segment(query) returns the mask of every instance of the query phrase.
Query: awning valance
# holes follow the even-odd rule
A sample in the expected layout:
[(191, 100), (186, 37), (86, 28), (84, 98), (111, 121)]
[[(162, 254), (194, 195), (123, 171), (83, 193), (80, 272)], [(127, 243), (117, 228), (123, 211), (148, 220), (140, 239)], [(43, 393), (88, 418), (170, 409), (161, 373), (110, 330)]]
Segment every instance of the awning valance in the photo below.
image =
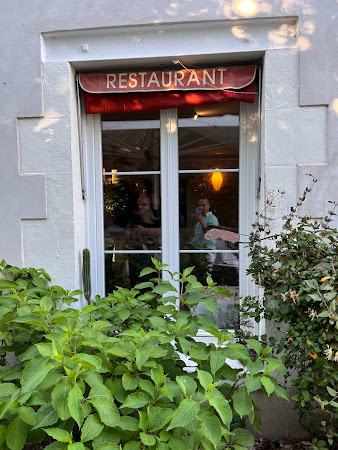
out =
[(229, 102), (233, 100), (237, 100), (250, 103), (254, 102), (255, 92), (255, 81), (256, 66), (239, 66), (237, 67), (225, 67), (206, 69), (191, 69), (175, 71), (170, 71), (91, 74), (79, 74), (79, 84), (83, 90), (85, 112), (89, 114), (96, 114), (166, 109)]

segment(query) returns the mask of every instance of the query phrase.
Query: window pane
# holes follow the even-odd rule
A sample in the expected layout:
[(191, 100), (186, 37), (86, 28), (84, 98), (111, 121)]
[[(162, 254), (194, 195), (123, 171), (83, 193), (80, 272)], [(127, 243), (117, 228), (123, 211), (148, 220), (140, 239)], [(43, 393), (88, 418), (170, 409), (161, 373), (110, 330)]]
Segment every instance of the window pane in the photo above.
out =
[[(221, 185), (217, 191), (213, 185), (212, 173), (205, 174), (180, 174), (180, 247), (182, 249), (218, 249), (223, 250), (234, 249), (238, 249), (238, 189), (238, 173), (216, 173), (222, 176)], [(210, 240), (204, 239), (204, 231), (202, 227), (201, 217), (207, 229), (216, 226), (225, 231), (231, 232), (221, 238), (212, 239)]]
[(140, 249), (144, 250), (151, 249), (161, 249), (161, 225), (160, 212), (161, 208), (160, 199), (160, 179), (159, 175), (143, 175), (113, 176), (103, 175), (104, 202), (104, 220), (105, 250)]
[(146, 281), (154, 276), (153, 274), (149, 274), (149, 276), (139, 277), (140, 272), (146, 267), (153, 267), (151, 257), (161, 260), (161, 254), (112, 254), (105, 254), (105, 265), (106, 295), (112, 292), (118, 286), (128, 288), (132, 288), (138, 283)]
[[(239, 266), (238, 253), (202, 253), (204, 254), (192, 253), (187, 254), (181, 253), (180, 260), (181, 271), (188, 267), (195, 266), (193, 273), (201, 283), (205, 284), (208, 275), (220, 286), (226, 288), (232, 296), (228, 297), (214, 293), (213, 297), (217, 300), (219, 308), (216, 318), (219, 329), (239, 329), (239, 316), (234, 306), (235, 300), (238, 296), (239, 288)], [(197, 314), (206, 314), (212, 316), (214, 315), (206, 309), (202, 303), (199, 303), (194, 312)]]
[(147, 128), (133, 129), (109, 129), (110, 122), (103, 122), (102, 138), (103, 158), (103, 168), (105, 172), (120, 171), (124, 172), (135, 171), (147, 171), (160, 170), (160, 131), (159, 127), (154, 129), (145, 124)]
[[(183, 119), (179, 121), (179, 170), (185, 170), (218, 169), (237, 169), (239, 166), (239, 129), (238, 116), (225, 116), (220, 118), (199, 118), (195, 121), (193, 120)], [(202, 122), (210, 123), (214, 122), (214, 126), (207, 126)], [(185, 126), (191, 122), (195, 126)]]

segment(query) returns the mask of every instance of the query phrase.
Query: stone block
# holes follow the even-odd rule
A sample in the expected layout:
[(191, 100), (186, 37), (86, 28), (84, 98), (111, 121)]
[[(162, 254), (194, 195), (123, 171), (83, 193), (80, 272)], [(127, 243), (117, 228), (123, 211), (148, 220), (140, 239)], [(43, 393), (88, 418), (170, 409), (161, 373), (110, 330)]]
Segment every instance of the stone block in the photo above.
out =
[(51, 173), (68, 172), (72, 172), (71, 137), (71, 127), (70, 120), (65, 118), (60, 117), (48, 118), (27, 118), (18, 120), (21, 171), (25, 173), (43, 173), (47, 174)]
[(299, 125), (296, 136), (296, 159), (298, 164), (325, 164), (327, 160), (327, 106), (314, 106), (312, 107), (303, 107), (299, 108)]
[(265, 171), (265, 191), (267, 200), (271, 201), (273, 204), (267, 207), (266, 215), (274, 219), (276, 218), (280, 218), (290, 212), (290, 207), (296, 205), (297, 201), (297, 170), (296, 166), (291, 167), (285, 166), (283, 167), (267, 167)]
[(266, 166), (294, 166), (297, 162), (296, 152), (297, 134), (299, 119), (299, 108), (292, 108), (294, 109), (267, 110), (265, 113), (265, 132), (264, 136), (265, 140), (265, 153), (264, 157)]
[(263, 99), (266, 110), (273, 109), (287, 109), (293, 107), (297, 107), (299, 104), (299, 55), (297, 49), (283, 49), (279, 50), (273, 50), (265, 52), (264, 67), (264, 75)]
[(71, 105), (70, 97), (71, 83), (75, 85), (75, 82), (69, 63), (65, 61), (66, 62), (55, 62), (43, 63), (42, 67), (43, 75), (43, 91), (44, 117), (49, 119), (65, 117), (70, 117)]

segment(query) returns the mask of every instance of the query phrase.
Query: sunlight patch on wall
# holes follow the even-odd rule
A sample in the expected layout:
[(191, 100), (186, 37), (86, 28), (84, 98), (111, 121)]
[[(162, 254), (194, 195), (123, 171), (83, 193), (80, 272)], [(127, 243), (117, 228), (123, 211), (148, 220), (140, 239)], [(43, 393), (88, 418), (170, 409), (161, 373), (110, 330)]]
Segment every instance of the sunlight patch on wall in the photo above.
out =
[(233, 3), (232, 7), (234, 12), (244, 17), (251, 17), (257, 14), (260, 9), (260, 5), (259, 7), (257, 0), (235, 0)]

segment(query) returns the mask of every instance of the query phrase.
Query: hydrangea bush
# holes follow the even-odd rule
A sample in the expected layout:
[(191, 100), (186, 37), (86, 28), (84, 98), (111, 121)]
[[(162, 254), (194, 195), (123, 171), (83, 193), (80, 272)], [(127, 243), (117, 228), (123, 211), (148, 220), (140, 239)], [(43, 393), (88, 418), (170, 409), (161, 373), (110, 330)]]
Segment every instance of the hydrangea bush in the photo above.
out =
[[(287, 397), (285, 389), (278, 384), (271, 374), (276, 370), (286, 374), (283, 362), (271, 356), (272, 348), (261, 344), (257, 339), (248, 339), (245, 345), (233, 342), (233, 335), (225, 330), (218, 330), (215, 320), (207, 315), (195, 315), (194, 310), (200, 301), (212, 314), (218, 312), (214, 294), (230, 295), (208, 278), (208, 286), (203, 286), (192, 273), (192, 268), (186, 269), (183, 274), (172, 275), (181, 282), (181, 292), (177, 293), (171, 283), (162, 279), (161, 274), (167, 267), (153, 259), (154, 266), (143, 270), (141, 274), (149, 279), (131, 289), (119, 288), (106, 298), (97, 298), (81, 310), (71, 307), (80, 291), (69, 292), (58, 286), (49, 286), (49, 277), (43, 270), (21, 269), (1, 263), (0, 296), (0, 339), (4, 342), (1, 351), (0, 390), (0, 445), (2, 449), (20, 450), (30, 442), (50, 450), (125, 450), (154, 449), (158, 450), (215, 449), (244, 450), (255, 442), (253, 436), (245, 427), (245, 420), (257, 431), (261, 423), (252, 396), (255, 391), (263, 391), (267, 397)], [(207, 345), (194, 339), (201, 328), (215, 337), (215, 344)], [(239, 361), (239, 368), (233, 368), (233, 360)], [(8, 364), (9, 354), (17, 360)]]

